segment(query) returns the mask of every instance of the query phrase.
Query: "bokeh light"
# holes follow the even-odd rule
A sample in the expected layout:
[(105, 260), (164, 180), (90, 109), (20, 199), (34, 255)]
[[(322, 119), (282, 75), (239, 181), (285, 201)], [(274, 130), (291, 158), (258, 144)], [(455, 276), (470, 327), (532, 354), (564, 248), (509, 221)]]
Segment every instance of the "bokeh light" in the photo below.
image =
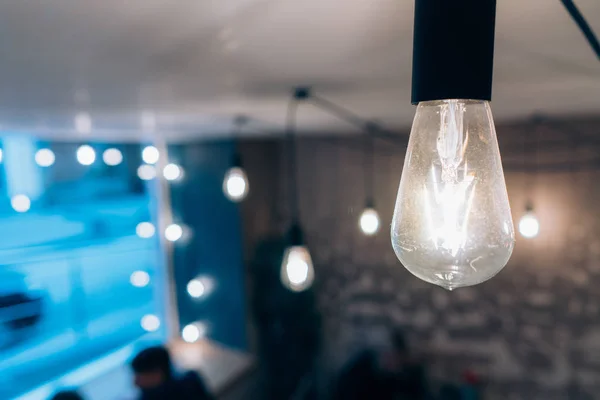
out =
[(29, 197), (23, 194), (19, 194), (14, 196), (11, 198), (11, 205), (14, 210), (21, 213), (27, 212), (30, 208), (31, 204)]
[(76, 156), (79, 163), (85, 166), (88, 166), (94, 163), (96, 158), (96, 154), (94, 150), (91, 146), (87, 145), (81, 145), (77, 150)]
[(160, 327), (160, 320), (156, 315), (152, 314), (147, 314), (142, 317), (141, 321), (141, 325), (143, 329), (149, 332), (153, 332), (157, 331)]
[(142, 160), (147, 164), (154, 164), (159, 161), (160, 155), (160, 154), (157, 148), (153, 146), (146, 146), (142, 151)]
[(116, 166), (120, 164), (123, 160), (123, 156), (120, 150), (119, 150), (115, 148), (109, 148), (104, 151), (102, 157), (105, 164), (111, 166)]
[(137, 173), (138, 177), (143, 180), (151, 180), (155, 178), (156, 176), (156, 169), (153, 165), (144, 164), (139, 167), (138, 166)]
[(141, 238), (150, 238), (154, 236), (155, 232), (155, 227), (152, 223), (148, 222), (140, 222), (136, 227), (136, 234)]
[(145, 271), (137, 270), (139, 271), (134, 271), (130, 276), (130, 282), (133, 286), (138, 287), (146, 287), (150, 282), (150, 278), (149, 274)]

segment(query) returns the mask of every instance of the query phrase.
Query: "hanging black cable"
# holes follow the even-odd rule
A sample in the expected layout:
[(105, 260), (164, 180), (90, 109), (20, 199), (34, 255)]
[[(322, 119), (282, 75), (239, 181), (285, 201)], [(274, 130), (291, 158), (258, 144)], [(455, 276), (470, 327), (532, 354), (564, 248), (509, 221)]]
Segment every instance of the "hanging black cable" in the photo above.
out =
[(374, 199), (374, 137), (368, 131), (364, 138), (364, 168), (363, 166), (364, 174), (364, 184), (366, 199), (366, 208), (375, 208)]
[(560, 0), (578, 26), (592, 48), (598, 59), (600, 60), (600, 43), (598, 39), (589, 25), (579, 10), (572, 0)]
[(296, 119), (298, 104), (298, 100), (304, 99), (304, 92), (296, 90), (293, 97), (290, 101), (288, 105), (286, 120), (286, 132), (288, 152), (288, 191), (291, 221), (291, 225), (289, 235), (289, 239), (292, 245), (303, 245), (303, 234), (300, 225), (300, 215), (298, 197), (297, 166), (296, 157), (297, 157), (296, 138)]

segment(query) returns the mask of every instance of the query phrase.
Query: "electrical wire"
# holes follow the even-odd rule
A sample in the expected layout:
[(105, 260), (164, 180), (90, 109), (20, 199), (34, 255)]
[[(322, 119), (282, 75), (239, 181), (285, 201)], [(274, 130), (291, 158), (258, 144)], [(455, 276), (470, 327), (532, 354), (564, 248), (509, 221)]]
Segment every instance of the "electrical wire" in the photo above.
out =
[(297, 182), (296, 143), (296, 137), (295, 133), (296, 127), (296, 119), (298, 104), (296, 99), (292, 97), (288, 105), (286, 120), (286, 132), (288, 151), (288, 191), (290, 211), (292, 218), (292, 226), (299, 223), (299, 208), (297, 196), (298, 194)]
[(560, 0), (578, 26), (592, 48), (598, 59), (600, 60), (600, 42), (587, 22), (575, 4), (572, 0)]

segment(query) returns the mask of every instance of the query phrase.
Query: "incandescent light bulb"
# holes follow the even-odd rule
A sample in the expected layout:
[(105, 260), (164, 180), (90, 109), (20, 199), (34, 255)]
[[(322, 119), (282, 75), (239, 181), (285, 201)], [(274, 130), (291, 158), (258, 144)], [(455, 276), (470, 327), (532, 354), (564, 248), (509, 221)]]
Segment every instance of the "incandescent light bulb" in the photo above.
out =
[(397, 257), (412, 274), (423, 280), (451, 290), (458, 287), (474, 285), (490, 279), (505, 266), (512, 253), (514, 245), (514, 231), (496, 136), (489, 102), (476, 100), (443, 100), (419, 102), (411, 133), (396, 202), (391, 231), (392, 244)]

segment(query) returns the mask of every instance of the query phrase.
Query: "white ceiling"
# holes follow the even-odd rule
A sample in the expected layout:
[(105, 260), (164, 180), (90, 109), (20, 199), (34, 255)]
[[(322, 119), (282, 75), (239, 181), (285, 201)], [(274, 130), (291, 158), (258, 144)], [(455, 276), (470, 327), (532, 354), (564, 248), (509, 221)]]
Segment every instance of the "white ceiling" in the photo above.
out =
[[(390, 128), (403, 129), (410, 125), (414, 111), (410, 103), (413, 0), (67, 0), (5, 0), (0, 3), (0, 126), (1, 130), (27, 132), (57, 138), (92, 138), (132, 140), (152, 134), (140, 130), (140, 114), (147, 111), (156, 114), (157, 132), (171, 140), (230, 134), (232, 116), (242, 113), (258, 121), (246, 133), (281, 131), (291, 87), (310, 84), (317, 92), (365, 117), (378, 119)], [(498, 0), (493, 110), (497, 121), (527, 117), (536, 111), (548, 114), (598, 114), (600, 109), (600, 64), (559, 0)], [(352, 131), (344, 123), (307, 105), (299, 113), (300, 129), (307, 131)], [(575, 0), (594, 29), (600, 34), (600, 2), (596, 0)], [(78, 112), (89, 112), (95, 124), (91, 134), (76, 133), (72, 120)]]

